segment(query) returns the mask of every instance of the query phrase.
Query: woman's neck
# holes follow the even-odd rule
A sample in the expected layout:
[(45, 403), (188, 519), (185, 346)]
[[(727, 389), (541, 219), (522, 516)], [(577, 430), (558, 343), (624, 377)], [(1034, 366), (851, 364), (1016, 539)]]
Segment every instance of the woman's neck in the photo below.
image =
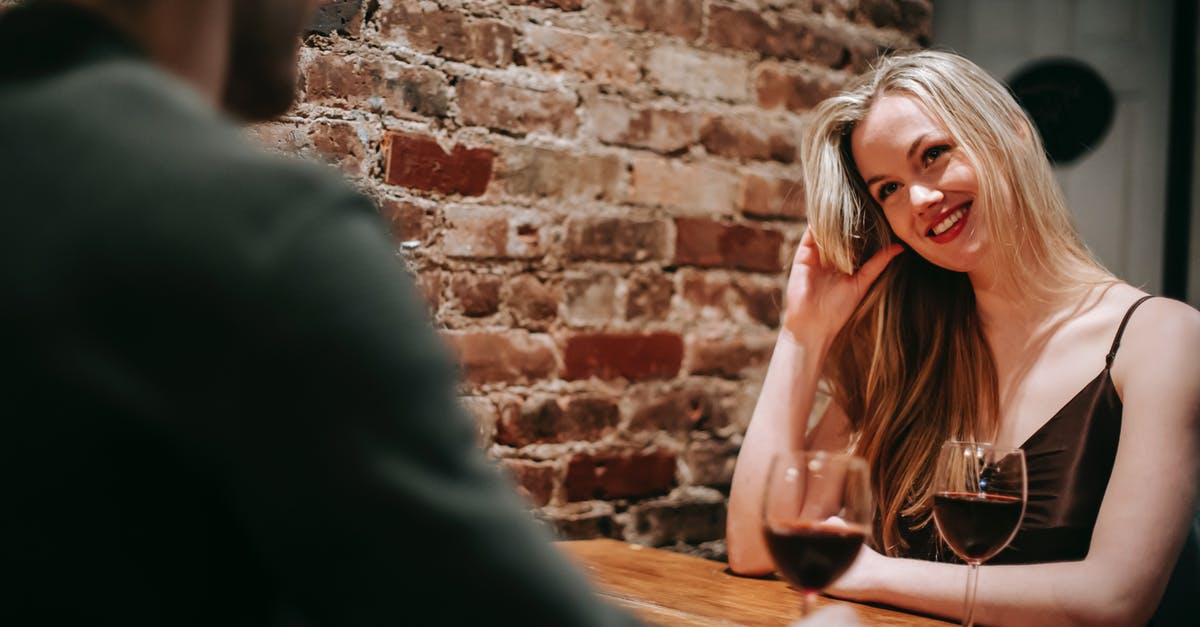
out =
[(1034, 360), (1039, 356), (1046, 345), (1064, 326), (1095, 305), (1113, 283), (1104, 281), (1102, 275), (1098, 275), (1095, 281), (1081, 279), (1076, 286), (1058, 291), (1031, 288), (1026, 290), (995, 290), (973, 285), (975, 298), (983, 335), (991, 350), (1000, 380), (1002, 396), (1005, 388)]

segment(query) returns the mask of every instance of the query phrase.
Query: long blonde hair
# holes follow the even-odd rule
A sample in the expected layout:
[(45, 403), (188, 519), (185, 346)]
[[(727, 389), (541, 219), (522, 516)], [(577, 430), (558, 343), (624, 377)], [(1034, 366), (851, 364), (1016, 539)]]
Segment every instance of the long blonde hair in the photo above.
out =
[[(850, 274), (875, 252), (897, 241), (883, 213), (859, 175), (850, 150), (850, 135), (880, 95), (901, 93), (916, 97), (945, 129), (974, 168), (980, 186), (973, 206), (999, 264), (1006, 269), (1000, 289), (1047, 301), (1109, 276), (1081, 243), (1034, 126), (1007, 90), (973, 63), (948, 52), (922, 51), (886, 58), (841, 93), (822, 102), (814, 111), (802, 144), (808, 218), (824, 263)], [(968, 276), (940, 268), (911, 252), (898, 256), (868, 292), (834, 342), (823, 373), (835, 401), (843, 407), (859, 434), (855, 449), (872, 467), (872, 483), (879, 500), (878, 538), (882, 550), (893, 556), (907, 547), (901, 530), (928, 526), (931, 515), (933, 463), (940, 445), (948, 438), (986, 439), (993, 436), (999, 415), (998, 381), (994, 360), (984, 336)]]

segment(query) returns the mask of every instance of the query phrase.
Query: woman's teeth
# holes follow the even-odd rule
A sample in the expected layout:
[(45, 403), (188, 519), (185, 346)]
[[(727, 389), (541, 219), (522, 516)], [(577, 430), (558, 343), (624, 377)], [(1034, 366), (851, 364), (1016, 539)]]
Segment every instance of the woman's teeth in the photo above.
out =
[(940, 235), (952, 227), (962, 218), (965, 213), (965, 209), (960, 208), (949, 215), (942, 221), (931, 229), (931, 234), (935, 236)]

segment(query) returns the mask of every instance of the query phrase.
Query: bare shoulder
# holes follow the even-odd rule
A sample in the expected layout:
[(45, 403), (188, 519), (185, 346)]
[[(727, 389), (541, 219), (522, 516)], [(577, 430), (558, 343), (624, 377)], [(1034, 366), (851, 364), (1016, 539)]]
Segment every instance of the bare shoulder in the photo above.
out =
[[(1123, 399), (1130, 393), (1140, 390), (1148, 390), (1200, 400), (1200, 311), (1183, 302), (1157, 296), (1141, 304), (1130, 318), (1121, 338), (1118, 353), (1112, 367), (1112, 378)], [(1139, 297), (1135, 295), (1125, 310)]]
[[(1131, 347), (1143, 346), (1160, 350), (1188, 349), (1193, 356), (1198, 354), (1200, 338), (1200, 311), (1183, 302), (1163, 297), (1154, 297), (1142, 303), (1130, 318), (1121, 342), (1123, 352), (1126, 346)], [(1136, 347), (1130, 352), (1141, 352)]]

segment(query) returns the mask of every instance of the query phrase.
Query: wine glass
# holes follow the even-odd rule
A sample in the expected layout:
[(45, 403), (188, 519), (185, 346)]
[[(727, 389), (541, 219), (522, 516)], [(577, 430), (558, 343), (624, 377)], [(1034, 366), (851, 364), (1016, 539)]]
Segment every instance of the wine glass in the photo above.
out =
[(942, 445), (934, 476), (934, 518), (938, 532), (946, 543), (969, 567), (962, 625), (972, 627), (979, 565), (990, 559), (1008, 545), (1016, 533), (1024, 514), (1027, 495), (1026, 463), (1023, 451), (1018, 448), (1002, 448), (989, 443), (962, 442), (950, 440)]
[(772, 459), (765, 484), (761, 517), (767, 547), (779, 572), (802, 592), (801, 614), (807, 615), (813, 597), (843, 574), (852, 564), (869, 532), (874, 509), (869, 483), (868, 466), (861, 457), (817, 451), (796, 451), (776, 454)]

